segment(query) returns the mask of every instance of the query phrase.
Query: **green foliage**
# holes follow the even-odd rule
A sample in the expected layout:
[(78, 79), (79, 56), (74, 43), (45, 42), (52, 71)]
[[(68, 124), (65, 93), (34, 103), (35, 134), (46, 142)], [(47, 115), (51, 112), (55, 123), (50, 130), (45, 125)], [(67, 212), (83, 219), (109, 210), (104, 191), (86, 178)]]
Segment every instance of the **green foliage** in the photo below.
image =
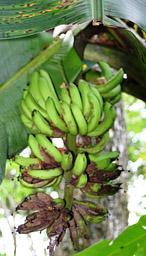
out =
[(112, 19), (113, 17), (127, 19), (135, 23), (144, 30), (146, 30), (145, 11), (145, 1), (127, 0), (126, 5), (124, 0), (119, 1), (115, 0), (104, 0), (104, 4), (102, 4), (102, 1), (92, 1), (88, 0), (84, 1), (83, 0), (61, 1), (53, 0), (48, 2), (47, 0), (37, 1), (29, 2), (31, 1), (25, 0), (20, 3), (20, 1), (16, 0), (12, 3), (7, 2), (3, 0), (0, 3), (0, 25), (1, 27), (0, 38), (11, 38), (29, 35), (52, 28), (60, 24), (81, 23), (88, 21), (95, 20), (101, 20), (103, 24), (112, 25), (121, 27), (125, 27), (123, 23), (115, 19)]
[(8, 156), (12, 156), (20, 151), (27, 146), (27, 137), (29, 132), (20, 120), (20, 103), (22, 96), (23, 90), (29, 80), (32, 70), (42, 68), (46, 70), (50, 75), (56, 87), (58, 94), (61, 87), (59, 87), (63, 81), (60, 69), (66, 74), (68, 74), (67, 78), (68, 82), (75, 80), (80, 72), (82, 67), (82, 62), (73, 48), (73, 43), (74, 39), (72, 33), (68, 32), (64, 39), (54, 40), (52, 36), (47, 33), (43, 33), (39, 35), (21, 39), (0, 41), (0, 51), (1, 83), (3, 83), (0, 88), (0, 119), (2, 123), (0, 131), (1, 144), (0, 145), (1, 149), (0, 162), (0, 181), (3, 178), (5, 166), (5, 161)]
[(112, 243), (108, 240), (104, 240), (96, 244), (77, 254), (75, 255), (82, 256), (90, 255), (103, 256), (124, 256), (122, 255), (131, 256), (135, 255), (139, 256), (143, 256), (146, 250), (146, 242), (145, 244), (146, 236), (146, 215), (141, 217), (137, 224), (130, 226), (119, 235)]

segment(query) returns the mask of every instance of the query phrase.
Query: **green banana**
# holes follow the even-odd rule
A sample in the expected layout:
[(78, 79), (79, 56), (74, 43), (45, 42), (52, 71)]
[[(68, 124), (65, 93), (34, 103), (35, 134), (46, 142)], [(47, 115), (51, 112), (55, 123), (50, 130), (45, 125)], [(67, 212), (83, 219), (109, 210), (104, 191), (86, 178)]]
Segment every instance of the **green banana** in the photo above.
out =
[(70, 105), (71, 103), (71, 98), (70, 97), (68, 88), (64, 87), (65, 88), (61, 88), (61, 93), (60, 91), (61, 95), (61, 100), (63, 103), (63, 101)]
[(101, 206), (94, 203), (90, 201), (80, 201), (76, 199), (73, 199), (73, 204), (76, 206), (74, 207), (78, 206), (76, 207), (80, 206), (92, 212), (94, 212), (99, 215), (103, 215), (107, 213), (107, 209), (102, 207)]
[(96, 136), (94, 137), (101, 135), (111, 128), (113, 126), (116, 116), (116, 111), (109, 102), (106, 102), (104, 108), (104, 117), (100, 124), (98, 125), (96, 129), (92, 131), (87, 134), (89, 137), (93, 137)]
[(32, 119), (35, 125), (38, 129), (40, 132), (41, 133), (45, 134), (49, 136), (53, 136), (53, 130), (49, 124), (50, 123), (46, 120), (45, 119), (39, 111), (35, 110), (36, 111), (33, 111), (32, 115)]
[(62, 175), (61, 175), (57, 177), (57, 180), (53, 187), (54, 187), (58, 186), (61, 182), (63, 177)]
[(23, 122), (26, 127), (33, 133), (38, 133), (39, 131), (39, 130), (31, 120), (23, 113), (21, 113), (20, 117), (22, 122)]
[(40, 76), (46, 79), (46, 80), (48, 84), (48, 86), (53, 93), (54, 96), (57, 100), (58, 98), (56, 92), (54, 88), (54, 86), (49, 75), (46, 71), (41, 69), (39, 72)]
[(48, 97), (48, 99), (46, 101), (46, 108), (48, 116), (51, 121), (56, 127), (65, 132), (68, 132), (68, 129), (64, 121), (62, 120), (57, 111), (54, 103), (52, 98)]
[(28, 144), (32, 152), (36, 157), (42, 161), (44, 161), (44, 159), (40, 152), (40, 149), (39, 144), (35, 137), (31, 134), (30, 136), (29, 134), (28, 143)]
[(22, 111), (21, 112), (25, 114), (31, 121), (32, 119), (32, 113), (29, 109), (25, 103), (25, 100), (22, 99), (21, 102), (21, 109)]
[(112, 151), (110, 152), (105, 153), (94, 155), (96, 154), (88, 154), (88, 156), (91, 162), (105, 161), (103, 160), (107, 159), (110, 159), (112, 161), (118, 158), (119, 157), (119, 153), (121, 152), (117, 151)]
[(57, 168), (53, 169), (45, 170), (39, 170), (41, 169), (37, 170), (32, 169), (34, 170), (27, 170), (27, 175), (28, 173), (31, 177), (36, 178), (43, 180), (47, 180), (46, 179), (48, 180), (56, 177), (62, 175), (62, 170), (61, 170)]
[(23, 157), (19, 155), (15, 155), (15, 162), (20, 165), (23, 166), (28, 167), (32, 165), (38, 166), (40, 162), (38, 158), (34, 158), (28, 157), (30, 158)]
[(69, 131), (72, 135), (77, 135), (78, 131), (76, 123), (73, 115), (69, 105), (65, 102), (61, 102), (63, 103), (61, 105), (63, 118), (66, 124)]
[(50, 183), (49, 181), (48, 184), (45, 185), (40, 188), (46, 189), (45, 188), (54, 186), (58, 180), (58, 177), (51, 179)]
[(121, 86), (119, 83), (115, 88), (106, 93), (103, 93), (102, 96), (104, 99), (113, 98), (121, 93)]
[(90, 87), (90, 89), (94, 95), (95, 95), (98, 100), (100, 104), (101, 110), (101, 114), (103, 111), (103, 100), (101, 95), (97, 89), (97, 86), (93, 85), (88, 86)]
[(38, 105), (42, 108), (45, 109), (45, 102), (41, 94), (40, 93), (38, 81), (39, 77), (39, 75), (37, 71), (33, 72), (31, 79), (30, 85), (29, 87), (29, 91)]
[(82, 101), (83, 107), (83, 114), (86, 120), (88, 119), (91, 109), (90, 103), (88, 95), (90, 93), (90, 89), (87, 82), (81, 79), (80, 78), (78, 85), (79, 90), (81, 94)]
[(100, 197), (109, 196), (115, 194), (120, 189), (120, 185), (122, 184), (104, 184), (100, 183), (100, 184), (88, 182), (86, 186), (82, 189), (81, 189), (84, 194), (85, 192), (85, 195), (92, 198), (96, 198)]
[(102, 115), (100, 104), (98, 100), (94, 94), (88, 94), (89, 101), (91, 106), (91, 111), (88, 121), (88, 133), (92, 132), (97, 127), (101, 117), (101, 113)]
[(52, 98), (58, 113), (61, 114), (61, 107), (58, 97), (57, 99), (57, 95), (55, 98), (53, 91), (49, 88), (47, 81), (44, 77), (40, 77), (39, 80), (39, 89), (42, 96), (45, 102), (49, 96), (50, 97)]
[(70, 82), (69, 90), (71, 101), (71, 102), (77, 104), (81, 111), (82, 111), (83, 105), (82, 107), (82, 102), (80, 93), (77, 86), (75, 84), (71, 83)]
[(113, 75), (111, 67), (108, 65), (109, 64), (103, 61), (101, 61), (97, 64), (99, 64), (99, 68), (100, 66), (102, 73), (101, 71), (101, 76), (105, 77), (107, 79), (105, 80), (110, 80), (111, 79)]
[(34, 110), (38, 110), (48, 121), (48, 116), (45, 110), (40, 107), (36, 102), (31, 94), (30, 95), (29, 91), (25, 99), (25, 103), (32, 113)]
[(82, 172), (78, 179), (78, 181), (75, 187), (80, 189), (85, 187), (88, 181), (87, 173), (83, 172), (83, 174)]
[(44, 180), (34, 184), (30, 183), (28, 183), (21, 178), (19, 178), (19, 182), (22, 183), (20, 184), (27, 188), (32, 188), (30, 189), (36, 188), (40, 188), (44, 186), (48, 183), (48, 180)]
[(89, 146), (85, 148), (81, 147), (78, 147), (77, 150), (78, 153), (83, 152), (91, 153), (92, 154), (96, 154), (100, 152), (105, 148), (108, 143), (110, 138), (109, 135), (109, 131), (107, 132), (106, 133), (102, 135), (101, 139), (98, 144), (97, 144), (93, 146)]
[(102, 93), (106, 93), (113, 89), (114, 88), (119, 84), (121, 83), (123, 79), (123, 75), (124, 73), (122, 67), (112, 78), (105, 83), (101, 85), (98, 85), (97, 87), (98, 91), (102, 94)]
[(27, 94), (29, 90), (29, 85), (28, 85), (23, 89), (22, 100), (25, 100)]
[(121, 94), (118, 95), (114, 97), (114, 98), (109, 100), (110, 104), (113, 105), (117, 103), (117, 101), (118, 103), (121, 98)]
[(52, 143), (45, 135), (41, 134), (36, 134), (36, 138), (37, 142), (41, 145), (40, 146), (44, 148), (46, 152), (54, 158), (56, 162), (60, 162), (62, 161), (62, 157), (61, 153)]
[(77, 176), (79, 176), (85, 171), (87, 164), (87, 159), (85, 154), (83, 153), (79, 153), (76, 157), (73, 169), (72, 168), (72, 173)]
[(65, 171), (67, 171), (71, 169), (72, 168), (73, 160), (73, 156), (71, 152), (69, 151), (70, 152), (66, 152), (62, 155), (61, 168)]
[(100, 223), (104, 220), (104, 216), (100, 216), (96, 213), (95, 213), (88, 211), (88, 209), (81, 207), (83, 206), (78, 205), (77, 207), (76, 205), (78, 212), (79, 210), (79, 212), (83, 217), (86, 222), (90, 222), (95, 224), (99, 224)]
[(82, 136), (87, 134), (87, 130), (88, 128), (87, 123), (80, 108), (79, 107), (79, 106), (74, 103), (71, 104), (71, 109), (73, 113), (74, 118), (77, 124), (79, 130), (79, 134)]
[(115, 163), (111, 163), (104, 169), (107, 171), (115, 171), (117, 168), (117, 164)]

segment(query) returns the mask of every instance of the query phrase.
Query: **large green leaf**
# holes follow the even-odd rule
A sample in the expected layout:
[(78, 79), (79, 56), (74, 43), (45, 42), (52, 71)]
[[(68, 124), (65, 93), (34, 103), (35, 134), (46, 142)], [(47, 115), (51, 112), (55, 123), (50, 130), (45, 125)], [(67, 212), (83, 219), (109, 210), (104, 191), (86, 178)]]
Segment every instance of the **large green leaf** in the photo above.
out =
[[(2, 178), (4, 172), (4, 168), (5, 160), (6, 156), (11, 156), (21, 151), (25, 147), (27, 146), (27, 138), (29, 131), (25, 128), (20, 119), (20, 103), (22, 96), (23, 90), (30, 78), (30, 76), (33, 70), (43, 68), (50, 73), (52, 79), (55, 84), (56, 88), (59, 88), (59, 87), (63, 80), (61, 76), (58, 64), (58, 57), (62, 67), (64, 62), (73, 50), (72, 48), (74, 39), (72, 33), (68, 32), (64, 40), (60, 39), (56, 41), (47, 33), (43, 33), (43, 35), (32, 36), (32, 37), (10, 40), (4, 42), (0, 40), (0, 50), (1, 54), (0, 63), (0, 67), (1, 81), (5, 83), (3, 83), (0, 88), (0, 119), (4, 127), (5, 132), (3, 139), (7, 146), (7, 139), (8, 141), (8, 147), (7, 154), (4, 146), (5, 155), (1, 153), (1, 157), (3, 156), (4, 161), (1, 161), (1, 174), (0, 178)], [(70, 82), (74, 79), (81, 69), (82, 64), (76, 52), (74, 51), (73, 57), (65, 68), (65, 72), (68, 73), (69, 65), (73, 66), (72, 75), (70, 72)], [(0, 139), (0, 152), (2, 152), (4, 142)], [(6, 47), (4, 52), (3, 47)], [(57, 89), (58, 93), (60, 89)], [(22, 56), (22, 51), (23, 53), (23, 59)], [(6, 68), (7, 74), (5, 71)], [(49, 47), (45, 47), (49, 45)]]
[(73, 0), (67, 1), (49, 0), (37, 0), (32, 2), (31, 0), (24, 0), (20, 2), (20, 0), (15, 0), (11, 1), (2, 0), (0, 3), (0, 38), (7, 38), (24, 36), (40, 32), (54, 27), (61, 24), (78, 23), (82, 23), (88, 21), (95, 20), (102, 21), (103, 24), (118, 26), (123, 26), (122, 24), (112, 19), (113, 17), (127, 19), (139, 25), (142, 29), (146, 31), (146, 25), (145, 12), (146, 4), (145, 0), (138, 1), (136, 0), (123, 0), (119, 1), (115, 0)]
[(104, 240), (101, 242), (92, 246), (85, 250), (75, 255), (80, 256), (86, 256), (90, 255), (103, 256), (124, 256), (122, 255), (128, 256), (132, 256), (140, 249), (138, 248), (142, 248), (142, 252), (146, 250), (146, 242), (145, 244), (146, 238), (146, 215), (141, 217), (138, 223), (131, 226), (130, 226), (125, 230), (111, 243), (110, 241)]

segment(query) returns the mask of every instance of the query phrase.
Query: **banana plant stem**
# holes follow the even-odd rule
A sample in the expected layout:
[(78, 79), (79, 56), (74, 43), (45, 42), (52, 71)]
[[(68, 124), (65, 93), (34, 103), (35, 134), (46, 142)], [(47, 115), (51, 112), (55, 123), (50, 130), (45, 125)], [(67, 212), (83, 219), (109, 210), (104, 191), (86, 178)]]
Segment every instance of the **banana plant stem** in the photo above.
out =
[[(65, 173), (65, 185), (64, 198), (66, 202), (66, 209), (67, 207), (70, 211), (71, 210), (72, 204), (73, 195), (74, 189), (72, 185), (68, 183), (68, 182), (71, 177), (71, 171)], [(75, 155), (76, 155), (76, 136), (70, 135), (72, 134), (67, 134), (67, 145), (70, 151)]]

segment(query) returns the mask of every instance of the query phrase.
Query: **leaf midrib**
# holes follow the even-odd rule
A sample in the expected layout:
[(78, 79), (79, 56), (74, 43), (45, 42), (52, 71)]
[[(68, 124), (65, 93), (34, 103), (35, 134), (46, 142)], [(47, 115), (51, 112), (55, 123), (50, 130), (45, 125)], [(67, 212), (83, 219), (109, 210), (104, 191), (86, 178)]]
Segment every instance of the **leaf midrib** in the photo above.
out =
[[(50, 44), (50, 46), (44, 50), (43, 50), (27, 64), (24, 66), (17, 72), (8, 80), (0, 87), (0, 92), (4, 89), (8, 88), (11, 85), (18, 79), (22, 76), (29, 71), (29, 72), (34, 70), (35, 68), (39, 66), (45, 62), (51, 57), (52, 57), (55, 52), (59, 49), (62, 43), (63, 39), (58, 39), (58, 40)], [(51, 48), (54, 48), (54, 46), (55, 46), (54, 52), (53, 49), (51, 51)]]

